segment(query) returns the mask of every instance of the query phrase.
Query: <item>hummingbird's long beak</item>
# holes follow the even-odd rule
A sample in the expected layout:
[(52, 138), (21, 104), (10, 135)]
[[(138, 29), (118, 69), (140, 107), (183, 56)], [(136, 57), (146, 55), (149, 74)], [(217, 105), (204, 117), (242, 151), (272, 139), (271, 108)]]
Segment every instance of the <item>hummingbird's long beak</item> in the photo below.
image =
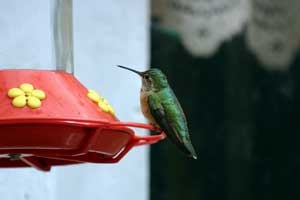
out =
[(118, 65), (116, 66), (119, 67), (133, 72), (141, 76), (143, 75), (143, 72), (140, 72), (127, 67), (122, 66)]

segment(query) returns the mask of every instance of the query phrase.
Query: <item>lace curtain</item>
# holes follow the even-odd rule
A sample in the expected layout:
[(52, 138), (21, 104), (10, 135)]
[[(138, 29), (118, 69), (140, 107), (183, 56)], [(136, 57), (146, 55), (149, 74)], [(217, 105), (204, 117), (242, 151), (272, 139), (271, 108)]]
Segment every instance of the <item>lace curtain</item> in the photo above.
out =
[(296, 55), (299, 47), (300, 31), (300, 0), (198, 0), (153, 0), (153, 14), (161, 19), (162, 26), (170, 30), (176, 31), (180, 35), (182, 43), (189, 52), (194, 56), (209, 57), (215, 53), (223, 42), (230, 39), (241, 31), (245, 31), (247, 46), (252, 53), (257, 56), (258, 61), (267, 69), (272, 70), (286, 70)]

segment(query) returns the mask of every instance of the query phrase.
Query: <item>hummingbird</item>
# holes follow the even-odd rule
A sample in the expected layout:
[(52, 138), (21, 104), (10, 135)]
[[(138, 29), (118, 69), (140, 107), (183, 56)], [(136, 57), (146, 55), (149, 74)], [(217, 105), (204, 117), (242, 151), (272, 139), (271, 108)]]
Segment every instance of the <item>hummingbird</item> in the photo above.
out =
[(118, 65), (118, 67), (131, 71), (137, 74), (141, 77), (142, 81), (142, 86), (140, 92), (140, 104), (143, 115), (147, 118), (152, 125), (157, 126), (165, 132), (168, 137), (183, 153), (192, 158), (197, 159), (197, 155), (191, 142), (191, 141), (187, 125), (187, 121), (184, 113), (178, 100), (170, 86), (165, 75), (161, 70), (156, 68), (152, 68), (144, 72), (140, 72), (130, 68)]

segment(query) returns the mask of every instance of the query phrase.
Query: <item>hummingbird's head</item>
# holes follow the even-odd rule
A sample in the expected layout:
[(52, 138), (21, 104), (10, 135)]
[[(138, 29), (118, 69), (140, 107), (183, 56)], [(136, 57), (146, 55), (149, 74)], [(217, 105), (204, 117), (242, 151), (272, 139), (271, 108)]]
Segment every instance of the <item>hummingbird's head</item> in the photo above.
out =
[(135, 73), (141, 76), (142, 80), (142, 89), (145, 91), (157, 91), (162, 89), (166, 87), (168, 87), (168, 82), (166, 77), (161, 70), (156, 68), (152, 68), (144, 72), (140, 72), (126, 67), (120, 66), (118, 64), (118, 67), (126, 69)]
[(160, 69), (154, 68), (152, 68), (148, 70), (144, 72), (143, 71), (142, 80), (143, 86), (146, 91), (152, 90), (157, 91), (164, 88), (168, 86), (168, 82), (166, 77)]

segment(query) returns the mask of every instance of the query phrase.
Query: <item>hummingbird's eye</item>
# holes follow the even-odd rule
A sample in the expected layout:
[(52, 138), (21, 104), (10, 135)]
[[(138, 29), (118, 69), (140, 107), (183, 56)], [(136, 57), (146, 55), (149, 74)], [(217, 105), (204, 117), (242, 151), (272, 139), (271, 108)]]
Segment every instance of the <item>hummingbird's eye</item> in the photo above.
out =
[(149, 80), (150, 79), (149, 75), (145, 75), (144, 78), (144, 79)]

